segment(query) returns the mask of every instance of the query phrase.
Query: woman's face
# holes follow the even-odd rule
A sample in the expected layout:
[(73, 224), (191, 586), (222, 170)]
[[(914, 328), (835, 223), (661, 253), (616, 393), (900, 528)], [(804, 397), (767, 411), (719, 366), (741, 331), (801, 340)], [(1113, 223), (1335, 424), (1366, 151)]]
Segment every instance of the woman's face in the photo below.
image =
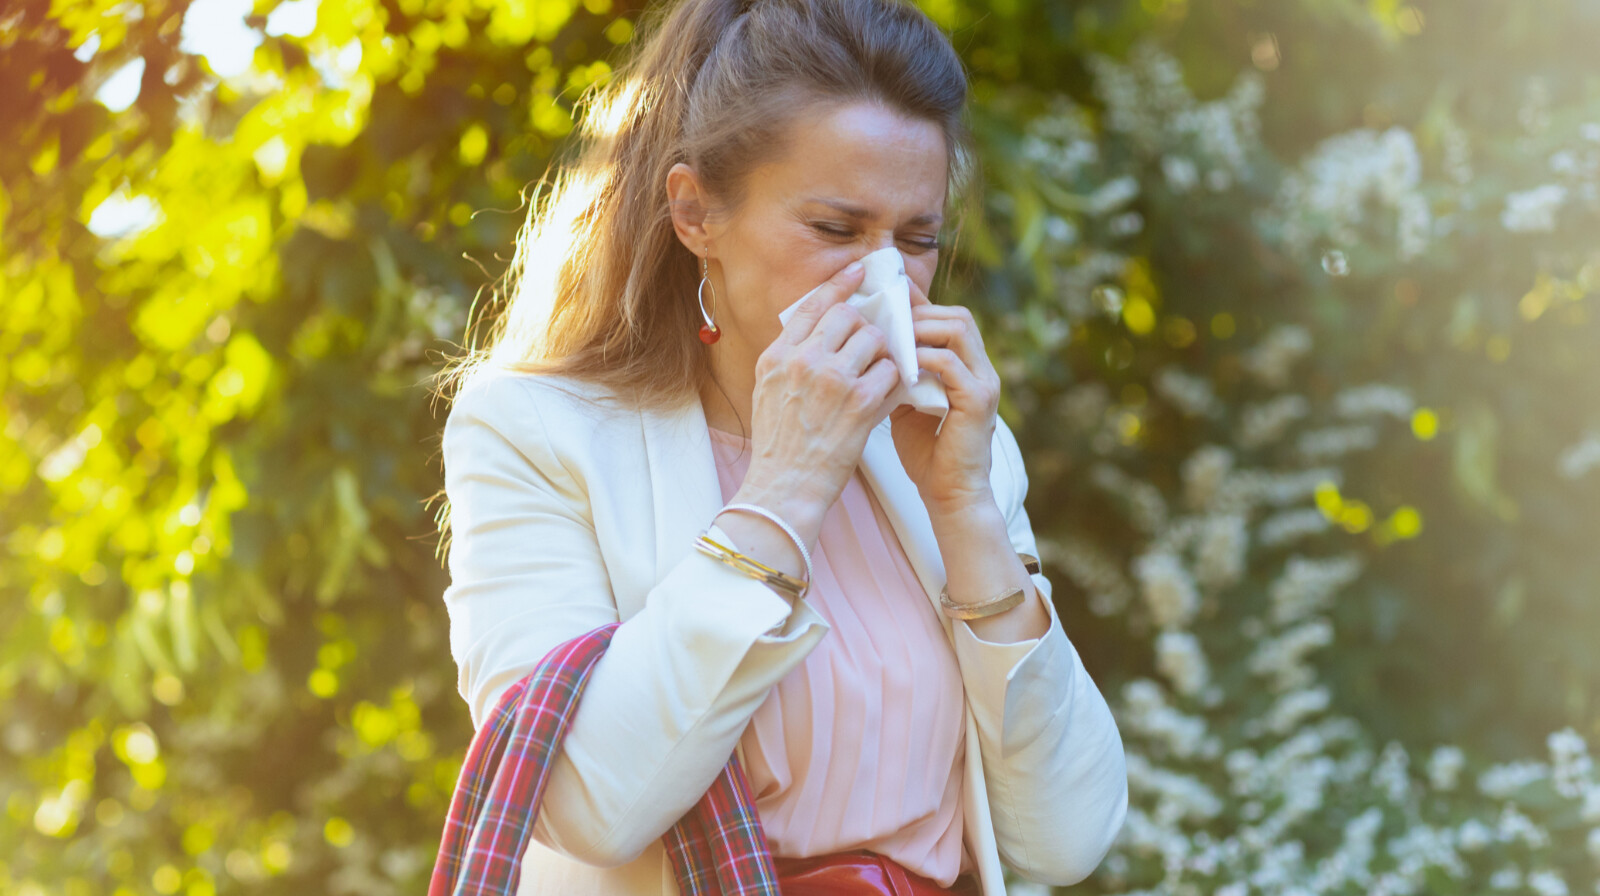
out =
[[(764, 350), (782, 329), (778, 313), (852, 262), (875, 250), (894, 245), (904, 257), (906, 272), (927, 296), (938, 259), (937, 241), (947, 189), (947, 152), (941, 131), (935, 123), (909, 118), (874, 103), (827, 104), (794, 122), (781, 156), (749, 172), (744, 203), (730, 215), (715, 212), (715, 197), (699, 196), (713, 205), (713, 212), (705, 218), (702, 232), (684, 240), (694, 250), (707, 245), (711, 282), (716, 291), (715, 308), (708, 293), (705, 301), (718, 326), (754, 356)], [(676, 191), (669, 176), (669, 192), (676, 198), (689, 188), (682, 165)]]

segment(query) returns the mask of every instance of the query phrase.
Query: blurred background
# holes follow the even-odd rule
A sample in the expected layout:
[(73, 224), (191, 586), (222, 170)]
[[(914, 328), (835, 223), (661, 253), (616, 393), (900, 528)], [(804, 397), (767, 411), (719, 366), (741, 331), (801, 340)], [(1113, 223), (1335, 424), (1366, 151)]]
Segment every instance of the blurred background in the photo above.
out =
[[(1006, 384), (1003, 411), (1029, 460), (1029, 509), (1066, 630), (1115, 709), (1128, 752), (1132, 804), (1121, 839), (1081, 893), (1600, 893), (1600, 785), (1587, 748), (1600, 728), (1600, 67), (1600, 3), (1593, 0), (1077, 0), (924, 0), (968, 64), (983, 167), (982, 210), (965, 220), (942, 302), (971, 305)], [(470, 339), (468, 322), (491, 313), (532, 185), (568, 144), (576, 100), (629, 50), (639, 6), (614, 0), (119, 0), (10, 0), (0, 12), (0, 771), (0, 892), (21, 894), (422, 893), (471, 728), (447, 645), (439, 437), (448, 405), (428, 379)]]

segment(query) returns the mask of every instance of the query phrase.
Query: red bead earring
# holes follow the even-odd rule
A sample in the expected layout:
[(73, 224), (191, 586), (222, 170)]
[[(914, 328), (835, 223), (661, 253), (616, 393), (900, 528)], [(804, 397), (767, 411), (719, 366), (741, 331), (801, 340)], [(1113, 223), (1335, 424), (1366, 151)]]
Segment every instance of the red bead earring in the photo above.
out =
[[(702, 315), (707, 322), (699, 328), (699, 337), (702, 342), (709, 345), (714, 343), (720, 339), (721, 332), (712, 319), (711, 315), (707, 313), (704, 298), (704, 291), (709, 282), (709, 272), (707, 259), (703, 257), (702, 262), (703, 274), (697, 292), (697, 297)], [(715, 289), (712, 285), (713, 308), (715, 301)]]

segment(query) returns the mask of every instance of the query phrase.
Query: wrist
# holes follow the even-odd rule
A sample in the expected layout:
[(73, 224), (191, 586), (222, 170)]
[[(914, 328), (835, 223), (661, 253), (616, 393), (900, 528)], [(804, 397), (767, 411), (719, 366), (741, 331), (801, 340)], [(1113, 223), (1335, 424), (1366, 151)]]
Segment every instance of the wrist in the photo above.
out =
[(933, 501), (923, 501), (935, 530), (942, 528), (954, 528), (969, 524), (990, 514), (1001, 516), (996, 496), (991, 488), (985, 486)]
[[(815, 501), (787, 492), (754, 486), (741, 488), (724, 504), (744, 503), (756, 505), (774, 513), (790, 526), (806, 545), (808, 550), (816, 547), (825, 511)], [(764, 523), (775, 531), (781, 530), (769, 520)], [(719, 521), (727, 518), (719, 516)]]

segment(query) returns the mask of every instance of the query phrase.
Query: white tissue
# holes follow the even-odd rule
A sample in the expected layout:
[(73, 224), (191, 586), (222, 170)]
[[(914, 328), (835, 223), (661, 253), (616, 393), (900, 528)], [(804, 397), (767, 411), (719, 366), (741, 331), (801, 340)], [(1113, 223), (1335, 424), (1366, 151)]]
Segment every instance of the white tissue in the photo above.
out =
[[(938, 434), (949, 411), (949, 406), (945, 388), (936, 373), (918, 368), (910, 296), (910, 281), (904, 270), (904, 259), (899, 250), (891, 246), (873, 252), (860, 259), (866, 269), (863, 280), (855, 293), (845, 301), (886, 333), (889, 354), (900, 372), (900, 381), (876, 412), (880, 420), (900, 405), (910, 404), (917, 411), (939, 417)], [(819, 289), (820, 285), (779, 313), (780, 322), (786, 325), (798, 306)]]

